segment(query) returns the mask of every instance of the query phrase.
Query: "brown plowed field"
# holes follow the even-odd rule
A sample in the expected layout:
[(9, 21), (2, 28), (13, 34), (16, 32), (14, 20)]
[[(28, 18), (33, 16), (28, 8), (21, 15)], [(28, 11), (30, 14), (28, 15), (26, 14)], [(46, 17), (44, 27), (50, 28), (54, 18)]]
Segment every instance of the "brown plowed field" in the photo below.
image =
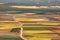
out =
[(0, 29), (0, 36), (9, 35), (11, 35), (14, 36), (19, 34), (15, 32), (10, 32), (10, 30), (6, 29)]

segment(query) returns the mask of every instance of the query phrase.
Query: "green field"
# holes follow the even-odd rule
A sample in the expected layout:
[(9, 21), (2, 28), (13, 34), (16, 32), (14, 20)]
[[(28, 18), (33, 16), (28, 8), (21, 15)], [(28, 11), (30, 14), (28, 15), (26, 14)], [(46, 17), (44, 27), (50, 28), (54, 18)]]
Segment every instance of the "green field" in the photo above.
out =
[[(0, 11), (23, 11), (21, 13), (22, 13), (26, 12), (35, 13), (40, 11), (47, 12), (59, 12), (60, 10), (60, 9), (48, 9), (40, 8), (42, 9), (38, 8), (40, 9), (36, 9), (24, 8), (0, 8)], [(17, 13), (12, 13), (13, 14), (17, 14)], [(5, 14), (7, 13), (2, 13)], [(20, 14), (19, 12), (18, 15), (19, 14)], [(10, 13), (10, 14), (11, 14), (11, 13)]]
[(0, 40), (20, 40), (22, 39), (18, 36), (10, 36), (6, 35), (8, 36), (0, 36)]

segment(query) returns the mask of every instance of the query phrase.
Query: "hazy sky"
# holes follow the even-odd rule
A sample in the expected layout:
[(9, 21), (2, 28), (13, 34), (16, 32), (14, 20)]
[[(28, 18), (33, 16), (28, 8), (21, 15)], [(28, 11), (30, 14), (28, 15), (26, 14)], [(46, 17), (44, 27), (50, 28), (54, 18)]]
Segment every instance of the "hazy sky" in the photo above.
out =
[[(34, 1), (47, 1), (48, 2), (49, 0), (0, 0), (0, 3), (4, 2), (3, 3), (6, 3), (6, 2), (19, 2), (20, 1), (24, 2), (24, 1), (33, 1), (34, 2)], [(54, 1), (54, 0), (50, 0), (50, 1)], [(60, 1), (60, 0), (57, 0), (57, 1)], [(55, 0), (56, 1), (56, 0)]]
[(21, 0), (0, 0), (1, 3), (12, 2), (16, 2)]

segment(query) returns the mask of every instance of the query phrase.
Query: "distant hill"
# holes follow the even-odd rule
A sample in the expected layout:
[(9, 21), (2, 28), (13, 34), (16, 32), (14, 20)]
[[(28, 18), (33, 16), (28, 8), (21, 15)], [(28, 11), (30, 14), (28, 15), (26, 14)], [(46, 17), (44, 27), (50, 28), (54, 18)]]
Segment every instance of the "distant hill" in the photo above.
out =
[(32, 5), (30, 6), (35, 5), (37, 6), (46, 5), (44, 6), (49, 5), (60, 5), (60, 0), (0, 0), (0, 2), (5, 3), (5, 5), (28, 5), (26, 6)]

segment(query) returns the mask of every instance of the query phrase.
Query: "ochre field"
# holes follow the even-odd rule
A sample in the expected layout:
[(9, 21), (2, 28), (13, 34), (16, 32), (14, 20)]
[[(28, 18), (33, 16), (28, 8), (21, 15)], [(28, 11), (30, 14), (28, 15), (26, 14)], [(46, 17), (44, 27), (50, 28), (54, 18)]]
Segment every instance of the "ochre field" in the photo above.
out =
[(15, 28), (19, 28), (20, 25), (22, 25), (17, 22), (0, 22), (0, 29), (10, 29)]
[[(60, 25), (60, 22), (29, 22), (28, 20), (32, 19), (33, 18), (28, 19), (30, 18), (16, 18), (16, 20), (22, 22), (23, 24), (24, 31), (23, 32), (23, 36), (28, 40), (50, 40), (56, 35), (58, 34), (51, 34), (55, 32), (51, 31), (51, 27), (52, 28), (56, 27)], [(9, 29), (13, 27), (14, 28), (15, 27), (17, 27), (21, 24), (13, 23), (6, 23), (2, 22), (1, 24), (0, 22), (0, 28), (2, 29), (6, 28), (4, 29)]]
[(24, 32), (23, 33), (25, 34), (23, 34), (26, 39), (27, 37), (27, 40), (52, 40), (50, 39), (54, 38), (54, 36), (58, 35), (56, 34), (52, 34), (56, 32), (51, 31), (51, 28), (54, 28), (59, 26), (60, 24), (60, 22), (52, 22), (54, 21), (50, 22), (52, 21), (48, 22), (44, 21), (46, 22), (42, 21), (39, 22), (38, 20), (37, 22), (29, 21), (30, 20), (34, 18), (18, 18), (15, 20), (17, 20), (23, 23)]

